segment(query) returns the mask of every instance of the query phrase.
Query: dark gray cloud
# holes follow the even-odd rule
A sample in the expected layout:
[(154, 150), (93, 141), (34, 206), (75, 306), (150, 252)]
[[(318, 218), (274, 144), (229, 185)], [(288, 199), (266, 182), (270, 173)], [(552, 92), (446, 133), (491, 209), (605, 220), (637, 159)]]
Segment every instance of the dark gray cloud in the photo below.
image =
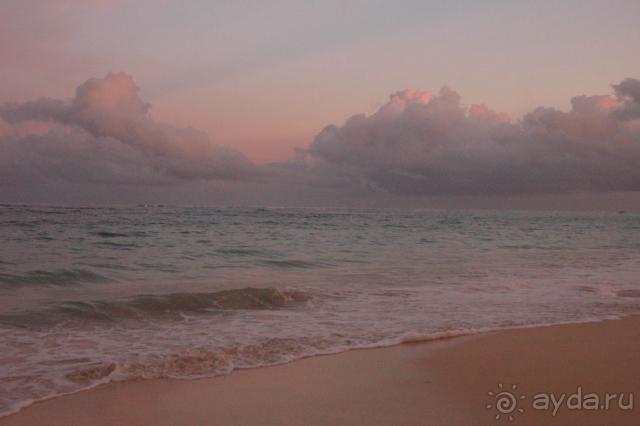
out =
[[(130, 76), (122, 73), (114, 74), (110, 73), (105, 78), (89, 80), (77, 88), (75, 96), (70, 102), (51, 99), (45, 99), (19, 104), (5, 104), (0, 107), (0, 146), (4, 152), (0, 164), (0, 175), (16, 180), (23, 179), (54, 178), (72, 181), (127, 183), (164, 183), (171, 179), (193, 180), (200, 179), (242, 180), (255, 175), (258, 169), (241, 152), (211, 143), (207, 134), (192, 128), (178, 128), (154, 121), (149, 114), (151, 106), (140, 99), (137, 86)], [(51, 124), (46, 131), (30, 131), (34, 122), (46, 122)]]
[(572, 99), (572, 110), (564, 112), (549, 108), (537, 108), (517, 122), (510, 122), (507, 116), (497, 113), (482, 105), (463, 106), (457, 93), (445, 86), (436, 96), (428, 92), (403, 91), (392, 95), (387, 103), (371, 116), (357, 115), (350, 118), (341, 126), (328, 126), (318, 134), (307, 151), (309, 168), (321, 175), (324, 168), (333, 181), (341, 173), (345, 178), (367, 182), (371, 188), (398, 194), (423, 195), (513, 194), (550, 193), (577, 191), (640, 191), (640, 80), (628, 79), (614, 86), (615, 96), (578, 96)]

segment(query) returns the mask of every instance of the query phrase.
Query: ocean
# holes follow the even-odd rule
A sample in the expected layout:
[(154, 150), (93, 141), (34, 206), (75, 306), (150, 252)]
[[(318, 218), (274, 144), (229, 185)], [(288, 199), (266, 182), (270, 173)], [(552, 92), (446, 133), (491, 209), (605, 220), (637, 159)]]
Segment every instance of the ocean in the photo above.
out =
[(4, 205), (0, 207), (0, 415), (6, 415), (39, 400), (86, 389), (110, 381), (159, 378), (189, 379), (227, 374), (234, 370), (278, 364), (309, 356), (443, 338), (495, 329), (615, 318), (640, 312), (640, 215), (611, 213), (362, 209), (222, 208), (155, 206), (107, 207), (63, 207)]

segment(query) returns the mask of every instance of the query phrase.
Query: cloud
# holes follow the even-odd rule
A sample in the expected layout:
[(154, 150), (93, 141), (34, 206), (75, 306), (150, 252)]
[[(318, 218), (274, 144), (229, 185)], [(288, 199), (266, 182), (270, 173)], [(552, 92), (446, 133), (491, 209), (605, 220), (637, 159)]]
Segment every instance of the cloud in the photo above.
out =
[[(88, 80), (77, 88), (75, 96), (70, 102), (46, 98), (18, 104), (5, 104), (0, 106), (0, 145), (5, 153), (0, 164), (0, 175), (11, 176), (15, 179), (59, 178), (64, 180), (124, 183), (164, 183), (171, 179), (178, 180), (242, 180), (258, 174), (257, 168), (238, 151), (211, 143), (207, 134), (193, 128), (178, 128), (154, 121), (149, 114), (151, 105), (139, 98), (139, 89), (131, 77), (122, 73), (110, 73), (105, 78)], [(28, 131), (34, 122), (39, 123), (45, 122), (50, 124), (46, 131)]]
[(617, 109), (616, 114), (622, 119), (635, 119), (640, 118), (640, 80), (634, 79), (625, 79), (619, 84), (613, 85), (617, 98), (623, 104)]
[(572, 99), (570, 111), (564, 112), (551, 108), (537, 108), (516, 122), (484, 105), (463, 106), (459, 94), (445, 86), (436, 94), (418, 91), (402, 91), (391, 95), (389, 101), (371, 116), (354, 115), (341, 126), (330, 125), (321, 131), (306, 151), (308, 168), (316, 175), (324, 174), (334, 182), (340, 175), (346, 180), (357, 181), (379, 191), (409, 195), (452, 195), (558, 193), (576, 191), (640, 191), (640, 80), (627, 79), (614, 86), (615, 96), (577, 96)]
[(211, 143), (206, 133), (195, 129), (179, 128), (153, 120), (150, 105), (139, 96), (139, 89), (131, 77), (122, 73), (85, 81), (70, 100), (47, 99), (0, 105), (0, 196), (11, 200), (34, 201), (41, 199), (136, 201), (147, 198), (157, 202), (199, 202), (203, 197), (221, 204), (336, 205), (348, 204), (375, 205), (376, 200), (434, 200), (478, 198), (512, 200), (522, 196), (570, 199), (569, 193), (606, 193), (640, 191), (640, 80), (627, 79), (613, 86), (612, 95), (574, 96), (569, 112), (539, 106), (517, 121), (482, 104), (464, 105), (459, 94), (446, 86), (436, 93), (404, 90), (391, 95), (387, 103), (372, 115), (354, 115), (341, 126), (330, 125), (323, 129), (308, 147), (296, 151), (294, 158), (284, 163), (257, 167), (238, 151)]

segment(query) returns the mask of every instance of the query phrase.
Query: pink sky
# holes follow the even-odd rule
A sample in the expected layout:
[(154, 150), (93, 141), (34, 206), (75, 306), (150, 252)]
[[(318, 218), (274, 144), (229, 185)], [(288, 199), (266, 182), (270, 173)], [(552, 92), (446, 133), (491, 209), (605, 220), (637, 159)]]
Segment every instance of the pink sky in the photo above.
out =
[(0, 57), (3, 65), (0, 89), (0, 200), (163, 200), (193, 202), (294, 204), (389, 203), (431, 205), (427, 199), (445, 205), (465, 205), (471, 196), (473, 205), (502, 207), (511, 203), (550, 205), (574, 197), (580, 205), (608, 206), (613, 198), (640, 206), (640, 56), (636, 53), (640, 42), (640, 4), (636, 1), (566, 1), (559, 4), (532, 2), (445, 2), (361, 0), (314, 3), (285, 0), (271, 2), (112, 0), (5, 0), (0, 6)]
[(487, 104), (516, 118), (540, 104), (566, 109), (570, 98), (579, 93), (608, 93), (610, 84), (640, 73), (640, 57), (636, 54), (640, 39), (636, 18), (640, 13), (638, 1), (570, 2), (542, 7), (536, 2), (487, 2), (481, 6), (473, 2), (401, 2), (393, 4), (374, 1), (324, 2), (320, 5), (290, 1), (242, 3), (198, 1), (194, 2), (106, 0), (85, 1), (73, 0), (40, 1), (7, 0), (0, 7), (0, 49), (5, 77), (0, 82), (0, 102), (26, 100), (41, 96), (67, 97), (82, 80), (122, 70), (134, 76), (158, 119), (180, 126), (192, 126), (207, 131), (215, 142), (236, 147), (256, 162), (283, 161), (289, 158), (294, 147), (307, 145), (326, 124), (339, 123), (354, 113), (373, 113), (389, 93), (402, 89), (433, 89), (447, 84), (465, 94), (466, 102)]

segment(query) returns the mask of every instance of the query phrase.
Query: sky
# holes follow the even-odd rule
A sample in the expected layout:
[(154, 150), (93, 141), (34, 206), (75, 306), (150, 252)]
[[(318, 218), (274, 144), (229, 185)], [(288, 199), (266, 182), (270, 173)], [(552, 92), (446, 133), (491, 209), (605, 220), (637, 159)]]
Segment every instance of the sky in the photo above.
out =
[(519, 208), (640, 208), (640, 54), (639, 1), (397, 1), (313, 1), (5, 0), (0, 5), (0, 202), (124, 203), (149, 202), (202, 204), (387, 205)]

